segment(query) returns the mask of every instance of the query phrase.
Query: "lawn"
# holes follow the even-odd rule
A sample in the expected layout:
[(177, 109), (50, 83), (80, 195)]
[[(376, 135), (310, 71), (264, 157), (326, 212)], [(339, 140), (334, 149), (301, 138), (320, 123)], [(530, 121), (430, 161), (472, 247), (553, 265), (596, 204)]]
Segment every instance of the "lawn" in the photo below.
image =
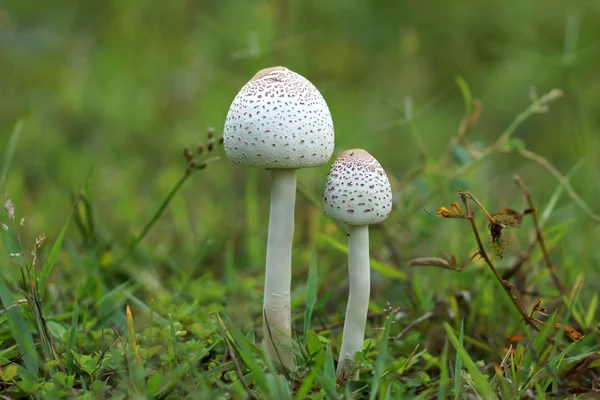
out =
[[(597, 1), (405, 2), (258, 0), (245, 1), (64, 1), (59, 3), (6, 0), (0, 4), (0, 193), (0, 397), (46, 399), (338, 399), (520, 399), (591, 398), (598, 396), (600, 315), (598, 304), (600, 261), (600, 113), (600, 5)], [(260, 70), (280, 64), (310, 80), (326, 101), (336, 134), (332, 158), (317, 166), (298, 169), (291, 257), (291, 337), (278, 336), (262, 313), (274, 172), (235, 164), (228, 158), (226, 116), (239, 90)], [(345, 374), (337, 374), (349, 296), (349, 265), (357, 254), (351, 228), (323, 212), (328, 170), (338, 155), (349, 149), (363, 149), (377, 159), (389, 180), (393, 200), (389, 217), (370, 226), (367, 253), (370, 294), (362, 350), (352, 356)]]

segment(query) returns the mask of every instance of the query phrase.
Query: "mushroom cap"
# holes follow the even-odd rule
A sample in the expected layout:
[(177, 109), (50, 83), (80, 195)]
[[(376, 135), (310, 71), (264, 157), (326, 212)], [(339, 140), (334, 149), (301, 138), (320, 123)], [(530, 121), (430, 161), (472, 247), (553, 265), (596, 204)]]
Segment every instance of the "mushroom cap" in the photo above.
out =
[(390, 213), (392, 208), (392, 193), (389, 181), (384, 170), (376, 159), (366, 151), (361, 149), (343, 151), (332, 164), (328, 173), (323, 199), (324, 211), (329, 217), (349, 225), (369, 225), (384, 221)]
[(273, 67), (259, 71), (239, 92), (233, 101), (227, 115), (224, 130), (224, 145), (226, 154), (234, 163), (268, 169), (292, 169), (317, 166), (327, 163), (332, 156), (334, 145), (334, 128), (329, 108), (317, 88), (304, 77), (284, 67)]

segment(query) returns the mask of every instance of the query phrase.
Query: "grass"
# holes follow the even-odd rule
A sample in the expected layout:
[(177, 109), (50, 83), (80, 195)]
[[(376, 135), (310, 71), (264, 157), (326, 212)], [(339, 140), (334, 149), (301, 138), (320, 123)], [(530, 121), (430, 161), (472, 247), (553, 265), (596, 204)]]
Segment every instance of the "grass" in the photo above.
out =
[[(471, 3), (439, 4), (435, 13), (420, 5), (348, 3), (342, 11), (325, 3), (267, 2), (150, 5), (142, 2), (54, 7), (11, 1), (0, 8), (0, 49), (3, 54), (0, 87), (4, 101), (0, 111), (0, 185), (4, 207), (0, 211), (0, 395), (7, 398), (258, 399), (365, 399), (562, 398), (597, 395), (598, 343), (598, 218), (600, 126), (597, 121), (599, 48), (596, 42), (598, 6), (591, 0), (576, 5), (513, 1), (497, 13)], [(345, 230), (322, 213), (321, 197), (327, 166), (299, 171), (292, 291), (293, 345), (297, 367), (289, 372), (265, 355), (261, 319), (269, 183), (263, 171), (246, 171), (229, 163), (218, 141), (224, 116), (235, 93), (256, 70), (274, 64), (285, 64), (313, 81), (329, 102), (336, 129), (336, 153), (361, 146), (379, 159), (392, 182), (395, 205), (389, 220), (371, 229), (372, 287), (364, 349), (356, 358), (359, 381), (337, 381), (335, 375), (347, 297), (347, 251)]]

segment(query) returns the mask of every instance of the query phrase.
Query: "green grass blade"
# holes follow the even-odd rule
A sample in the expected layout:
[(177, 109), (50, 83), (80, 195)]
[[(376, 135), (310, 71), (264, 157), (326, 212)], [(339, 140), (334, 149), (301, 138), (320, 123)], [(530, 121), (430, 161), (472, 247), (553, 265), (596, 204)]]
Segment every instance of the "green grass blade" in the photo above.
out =
[(333, 355), (332, 350), (330, 345), (327, 345), (326, 349), (325, 360), (324, 375), (327, 379), (327, 380), (331, 381), (335, 383), (336, 379), (336, 376)]
[(315, 380), (317, 379), (318, 369), (314, 368), (308, 374), (303, 377), (301, 385), (296, 393), (295, 399), (306, 399), (309, 392), (312, 388)]
[[(455, 373), (454, 382), (454, 386), (455, 400), (460, 400), (461, 396), (462, 384), (462, 366), (463, 362), (461, 357), (457, 356), (455, 362), (455, 366), (454, 375)], [(459, 343), (461, 347), (464, 345), (464, 320), (461, 320), (460, 330), (459, 335)]]
[(462, 359), (462, 361), (469, 372), (476, 386), (477, 392), (485, 399), (497, 399), (496, 395), (489, 384), (486, 378), (479, 370), (459, 340), (454, 333), (450, 325), (444, 322), (444, 326), (448, 336), (457, 353), (457, 356)]
[(249, 341), (248, 338), (236, 329), (228, 328), (232, 325), (227, 315), (223, 315), (215, 314), (216, 318), (224, 340), (228, 342), (233, 350), (250, 371), (257, 386), (270, 398), (270, 387), (266, 371), (258, 364), (257, 359), (264, 356), (265, 351), (261, 352), (259, 348)]
[(39, 276), (39, 284), (38, 286), (43, 293), (45, 287), (45, 283), (53, 268), (57, 258), (63, 242), (66, 233), (73, 213), (72, 210), (66, 221), (59, 234), (50, 251), (43, 268)]
[(130, 383), (134, 390), (141, 393), (145, 390), (145, 372), (142, 359), (141, 358), (136, 340), (133, 318), (129, 304), (126, 307), (126, 325), (127, 337), (125, 353), (129, 375)]
[[(194, 369), (196, 364), (210, 352), (216, 345), (221, 343), (221, 338), (208, 347), (201, 350), (187, 357), (186, 360), (175, 369), (169, 373), (162, 379), (162, 383), (158, 390), (154, 393), (150, 393), (152, 398), (161, 399), (166, 398), (176, 387), (190, 370)], [(213, 375), (218, 373), (222, 373), (234, 368), (234, 362), (229, 362), (202, 374), (200, 376), (207, 379)]]
[(8, 316), (10, 329), (17, 344), (27, 370), (33, 375), (37, 375), (38, 371), (38, 356), (31, 332), (18, 306), (10, 307), (13, 305), (14, 299), (11, 294), (2, 277), (0, 277), (0, 298)]
[[(370, 265), (372, 270), (377, 272), (384, 277), (387, 278), (399, 280), (405, 280), (407, 275), (403, 272), (395, 268), (372, 258), (370, 258)], [(332, 247), (348, 255), (348, 247), (340, 242), (333, 238), (323, 234), (318, 234), (318, 240), (324, 241)]]
[(138, 245), (145, 237), (164, 212), (170, 203), (172, 199), (191, 175), (192, 174), (186, 173), (174, 186), (163, 201), (153, 216), (144, 227), (139, 235), (131, 242), (126, 251), (118, 260), (113, 263), (113, 268), (118, 266), (130, 256), (132, 255)]
[(472, 109), (472, 95), (468, 83), (461, 77), (457, 77), (456, 82), (460, 90), (463, 100), (465, 107), (465, 114), (470, 116)]
[(388, 355), (389, 337), (391, 325), (393, 318), (393, 312), (390, 311), (384, 332), (379, 349), (377, 358), (375, 363), (374, 374), (371, 386), (370, 393), (370, 400), (374, 400), (376, 399), (383, 374), (385, 365), (385, 362)]
[(585, 325), (586, 327), (590, 327), (593, 321), (596, 314), (596, 310), (598, 301), (598, 294), (596, 291), (593, 296), (588, 306), (588, 310), (585, 317)]
[(313, 256), (310, 263), (308, 279), (306, 293), (306, 306), (304, 316), (304, 332), (308, 332), (310, 328), (313, 310), (315, 305), (317, 301), (318, 277), (318, 271), (316, 255), (316, 251), (313, 250)]
[(325, 392), (325, 398), (329, 400), (335, 400), (340, 399), (336, 389), (336, 378), (334, 362), (332, 350), (330, 345), (327, 345), (325, 359), (325, 365), (324, 369), (322, 373), (317, 374), (317, 378), (322, 388)]
[(4, 192), (9, 169), (15, 154), (16, 149), (19, 138), (24, 126), (24, 120), (18, 121), (13, 130), (10, 137), (9, 142), (4, 155), (4, 163), (0, 177), (0, 192)]
[(171, 371), (174, 367), (175, 357), (175, 350), (177, 342), (176, 333), (176, 332), (173, 319), (171, 314), (169, 314), (170, 339), (167, 346), (168, 350), (168, 358)]
[(553, 329), (555, 329), (553, 325), (558, 314), (558, 310), (555, 310), (544, 324), (534, 341), (533, 340), (532, 350), (535, 351), (535, 356), (529, 352), (530, 356), (528, 358), (529, 363), (523, 361), (524, 368), (529, 368), (533, 362), (535, 362), (534, 356), (539, 357), (542, 353), (546, 343), (546, 340), (549, 336)]
[(79, 316), (78, 300), (79, 299), (75, 298), (74, 307), (73, 306), (71, 325), (71, 329), (69, 335), (67, 353), (67, 374), (70, 375), (72, 374), (73, 360), (73, 356), (72, 351), (74, 351), (76, 343), (77, 328)]
[[(541, 214), (540, 219), (540, 227), (543, 227), (544, 223), (547, 221), (554, 210), (557, 204), (560, 197), (565, 190), (565, 186), (559, 183), (557, 187), (551, 196), (544, 210)], [(565, 182), (569, 182), (571, 178), (576, 174), (583, 165), (583, 159), (581, 159), (572, 167), (564, 177), (565, 178)]]
[(314, 359), (315, 365), (322, 369), (325, 363), (325, 358), (326, 354), (324, 350), (321, 342), (317, 333), (313, 330), (309, 330), (309, 331), (305, 333), (305, 337), (307, 350), (310, 358)]
[(438, 394), (437, 396), (438, 400), (447, 400), (447, 389), (449, 377), (448, 362), (448, 341), (446, 341), (443, 350), (440, 361), (440, 381), (438, 390)]
[(255, 359), (256, 355), (253, 351), (246, 339), (239, 331), (228, 328), (228, 333), (233, 337), (234, 343), (238, 346), (239, 355), (243, 362), (252, 374), (258, 386), (263, 390), (264, 394), (270, 397), (270, 387), (266, 372), (260, 366)]

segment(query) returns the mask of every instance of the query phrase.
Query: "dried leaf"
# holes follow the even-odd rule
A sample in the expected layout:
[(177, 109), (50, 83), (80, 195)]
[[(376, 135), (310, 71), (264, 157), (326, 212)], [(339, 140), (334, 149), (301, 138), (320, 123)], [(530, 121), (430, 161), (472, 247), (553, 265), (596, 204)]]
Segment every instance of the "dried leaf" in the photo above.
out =
[(446, 269), (455, 270), (459, 270), (457, 266), (456, 259), (455, 255), (450, 255), (445, 258), (427, 257), (419, 258), (410, 260), (408, 263), (409, 266), (434, 266)]
[(576, 380), (589, 368), (592, 363), (598, 359), (598, 355), (596, 351), (590, 355), (576, 363), (563, 374), (564, 377), (570, 377), (571, 380)]
[(456, 202), (451, 204), (451, 207), (454, 213), (458, 215), (465, 215), (465, 214), (461, 207), (459, 203)]
[[(566, 325), (565, 328), (565, 334), (574, 341), (579, 341), (583, 340), (583, 335), (573, 328), (573, 327)], [(563, 325), (559, 323), (554, 323), (554, 327), (559, 330), (561, 329)]]
[(451, 218), (454, 214), (451, 210), (444, 206), (441, 206), (440, 209), (437, 210), (437, 213), (443, 218)]
[(519, 214), (520, 213), (515, 210), (510, 208), (501, 208), (499, 213), (497, 214), (505, 214), (514, 216), (518, 216)]
[(493, 214), (489, 214), (503, 227), (519, 227), (520, 225), (520, 217), (509, 214), (501, 213), (491, 213)]
[(510, 343), (514, 343), (519, 341), (525, 338), (525, 337), (523, 334), (519, 333), (517, 334), (515, 334), (510, 337), (509, 340)]
[(6, 193), (5, 198), (4, 208), (10, 220), (14, 220), (15, 218), (15, 208), (9, 196)]
[(439, 213), (439, 218), (464, 218), (467, 216), (466, 215), (459, 204), (457, 203), (452, 203), (451, 205), (451, 209), (448, 208), (444, 206), (441, 206), (437, 211), (438, 215)]

